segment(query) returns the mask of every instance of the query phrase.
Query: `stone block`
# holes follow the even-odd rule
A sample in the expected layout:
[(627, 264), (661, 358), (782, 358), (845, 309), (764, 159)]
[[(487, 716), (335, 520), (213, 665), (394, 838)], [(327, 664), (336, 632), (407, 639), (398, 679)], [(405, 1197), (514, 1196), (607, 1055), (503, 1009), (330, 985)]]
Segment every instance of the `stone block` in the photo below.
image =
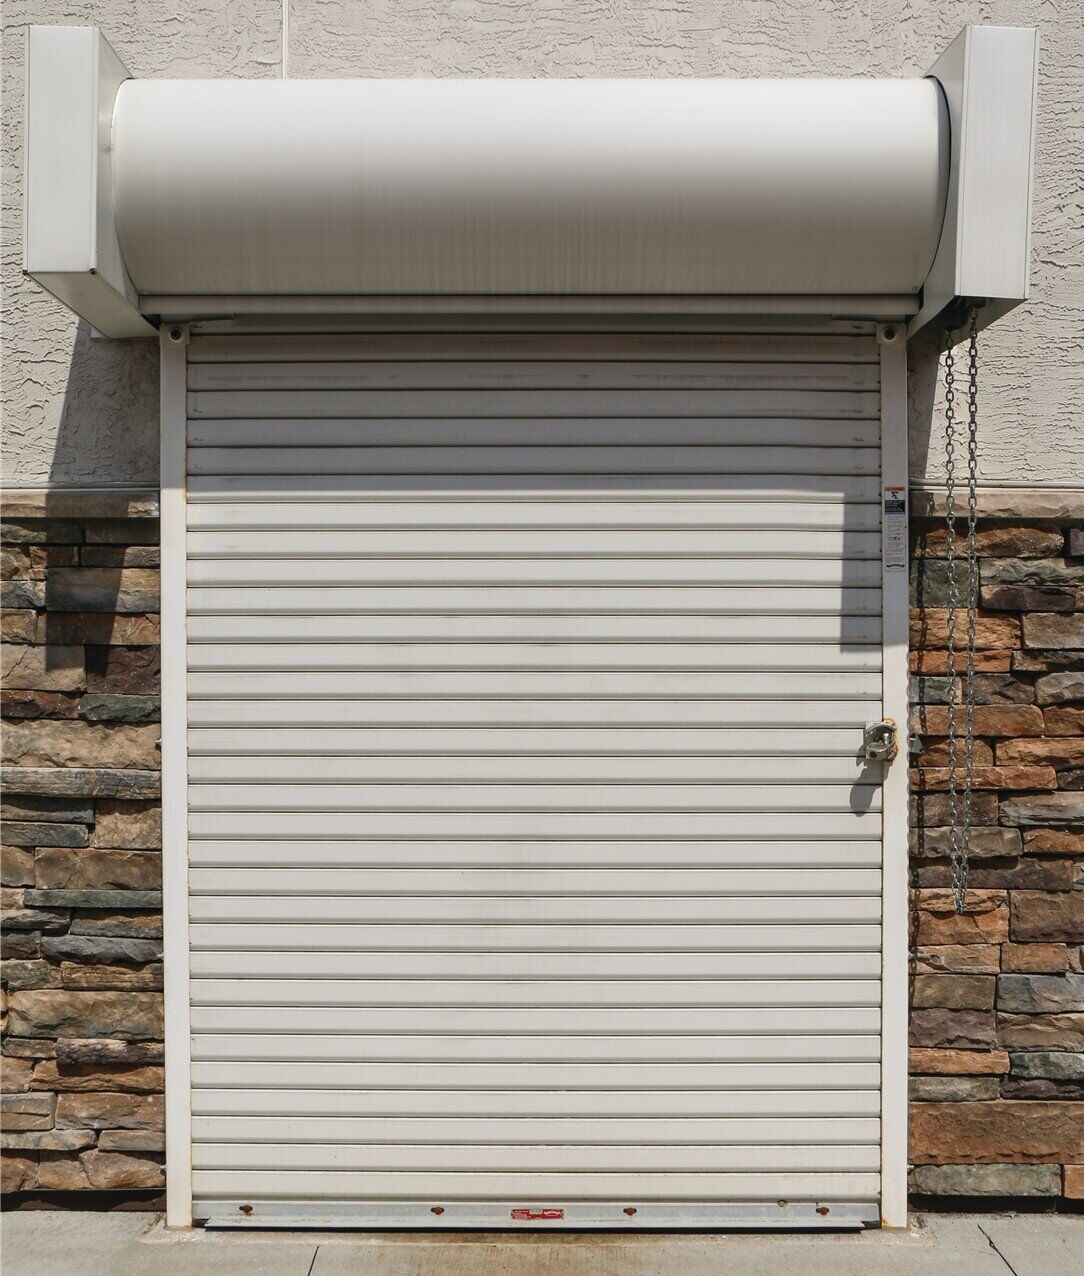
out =
[(54, 1125), (54, 1111), (56, 1107), (56, 1096), (48, 1093), (24, 1093), (0, 1095), (0, 1123), (5, 1131), (34, 1131), (51, 1130)]
[(154, 992), (129, 992), (60, 990), (16, 991), (10, 996), (9, 1031), (18, 1036), (85, 1037), (113, 1037), (123, 1040), (160, 1039), (162, 1035), (162, 997)]
[(1063, 1194), (1067, 1199), (1078, 1200), (1083, 1199), (1083, 1167), (1080, 1163), (1076, 1165), (1068, 1165), (1063, 1168)]
[(1030, 648), (1080, 651), (1083, 646), (1082, 618), (1080, 614), (1073, 615), (1051, 612), (1034, 612), (1024, 615), (1022, 622), (1024, 646)]
[(125, 695), (113, 693), (98, 692), (85, 694), (78, 703), (78, 716), (87, 722), (110, 722), (143, 723), (158, 722), (160, 717), (160, 700), (158, 696), (138, 695)]
[(949, 1049), (994, 1048), (998, 1043), (996, 1035), (994, 1013), (989, 1011), (932, 1008), (928, 1009), (913, 1009), (910, 1018), (909, 1040), (915, 1046)]
[(0, 612), (0, 638), (4, 643), (25, 644), (32, 644), (35, 640), (37, 613), (29, 608), (11, 609)]
[(43, 583), (29, 580), (11, 580), (0, 582), (0, 606), (3, 610), (40, 609), (45, 606), (45, 587)]
[(995, 978), (990, 976), (962, 974), (917, 974), (912, 981), (912, 1007), (917, 1008), (943, 1008), (957, 1010), (991, 1010), (995, 1003)]
[[(1027, 680), (1013, 674), (993, 674), (977, 673), (974, 678), (973, 695), (975, 704), (997, 704), (1001, 703), (1028, 704), (1035, 700), (1035, 690)], [(956, 697), (957, 703), (964, 703), (964, 680), (958, 677)]]
[(1023, 845), (1025, 853), (1031, 855), (1064, 855), (1081, 857), (1083, 850), (1083, 833), (1062, 829), (1033, 829), (1023, 831)]
[(10, 724), (4, 734), (3, 760), (6, 765), (31, 768), (52, 767), (102, 767), (114, 769), (154, 770), (160, 766), (159, 729), (158, 725), (104, 725), (75, 721), (58, 722), (38, 721), (32, 724)]
[(3, 845), (0, 849), (0, 885), (7, 887), (33, 885), (33, 872), (34, 854), (31, 848)]
[(984, 1164), (980, 1165), (917, 1165), (911, 1173), (910, 1188), (913, 1195), (939, 1197), (966, 1197), (1032, 1198), (1059, 1196), (1061, 1189), (1061, 1167), (1057, 1165)]
[(84, 965), (101, 965), (112, 966), (122, 964), (139, 965), (162, 960), (162, 945), (160, 941), (106, 936), (61, 935), (54, 937), (47, 937), (42, 940), (42, 953), (51, 960), (78, 962)]
[(56, 645), (38, 646), (6, 644), (0, 654), (3, 682), (7, 689), (22, 689), (42, 691), (79, 691), (85, 687), (84, 651), (81, 646)]
[[(1005, 790), (1009, 791), (1050, 790), (1056, 788), (1056, 775), (1052, 766), (1014, 764), (993, 767), (975, 766), (973, 773), (974, 788), (978, 790)], [(950, 773), (948, 768), (915, 768), (910, 772), (913, 789), (926, 792), (947, 791), (949, 786)], [(964, 771), (963, 766), (957, 769), (958, 784), (963, 783)]]
[(94, 802), (83, 799), (56, 798), (33, 795), (12, 795), (5, 796), (0, 808), (0, 819), (28, 822), (93, 823), (95, 816)]
[(159, 852), (146, 851), (86, 849), (76, 852), (60, 848), (39, 849), (36, 854), (36, 884), (40, 889), (121, 890), (157, 891), (161, 889), (161, 856)]
[(71, 719), (77, 717), (79, 701), (74, 693), (48, 692), (29, 690), (4, 690), (0, 695), (0, 705), (5, 721), (34, 720), (41, 718), (60, 719)]
[(109, 768), (83, 768), (67, 767), (23, 768), (5, 767), (0, 774), (0, 781), (8, 793), (31, 794), (50, 796), (87, 796), (141, 800), (159, 797), (161, 790), (161, 776), (159, 771), (124, 770)]
[[(913, 605), (925, 608), (944, 608), (950, 604), (950, 587), (951, 577), (955, 582), (961, 608), (966, 605), (970, 598), (967, 565), (963, 560), (957, 560), (951, 564), (947, 559), (913, 558), (910, 568), (910, 599)], [(978, 587), (970, 596), (978, 602)]]
[[(984, 858), (1011, 858), (1022, 854), (1022, 835), (1020, 830), (1000, 827), (971, 827), (970, 832), (970, 858), (976, 860)], [(930, 827), (912, 830), (912, 857), (923, 859), (948, 857), (950, 851), (950, 832), (948, 828)]]
[(1081, 901), (1071, 893), (1055, 893), (1015, 891), (1010, 894), (1010, 936), (1015, 942), (1082, 943), (1082, 930)]
[(1082, 610), (1083, 592), (1081, 586), (1056, 587), (1001, 585), (981, 585), (980, 602), (983, 608), (993, 611), (1019, 612), (1040, 611), (1070, 613)]
[(999, 765), (1021, 764), (1033, 766), (1046, 764), (1058, 768), (1082, 764), (1085, 759), (1085, 742), (1079, 737), (1050, 737), (998, 741), (995, 746), (996, 757)]
[(92, 1146), (95, 1141), (95, 1132), (90, 1130), (64, 1129), (50, 1129), (37, 1131), (0, 1131), (0, 1148), (25, 1151), (75, 1151)]
[(10, 491), (5, 494), (5, 519), (0, 526), (0, 536), (6, 544), (79, 544), (83, 538), (83, 527), (81, 522), (67, 521), (44, 517), (44, 509), (23, 517), (16, 513), (20, 499), (19, 494)]
[[(912, 793), (910, 800), (910, 818), (912, 828), (942, 828), (949, 825), (951, 812), (948, 795), (943, 792)], [(994, 791), (974, 793), (972, 803), (972, 820), (977, 827), (990, 827), (998, 825), (998, 800)]]
[(45, 933), (57, 933), (68, 928), (70, 916), (68, 910), (36, 908), (21, 909), (4, 911), (0, 919), (0, 923), (5, 931), (39, 931)]
[[(943, 675), (948, 673), (950, 669), (949, 653), (944, 650), (911, 650), (909, 654), (909, 671), (915, 674), (932, 675)], [(1013, 658), (1018, 653), (1007, 650), (977, 650), (974, 654), (975, 670), (985, 672), (1009, 672), (1016, 667)], [(963, 666), (963, 661), (958, 651), (953, 663), (954, 670), (959, 671)]]
[(52, 527), (57, 519), (79, 520), (66, 525), (81, 540), (87, 519), (157, 519), (159, 507), (158, 490), (108, 489), (91, 490), (51, 488), (13, 491), (6, 494), (5, 511), (7, 517), (35, 527)]
[[(159, 1041), (126, 1041), (113, 1038), (92, 1039), (84, 1038), (61, 1038), (56, 1043), (55, 1053), (58, 1066), (62, 1068), (89, 1067), (100, 1066), (111, 1069), (137, 1065), (160, 1064), (164, 1061), (164, 1047)], [(107, 1087), (93, 1087), (99, 1089)]]
[[(946, 606), (927, 606), (911, 608), (910, 615), (910, 647), (915, 650), (946, 648), (948, 643), (949, 610)], [(1020, 621), (1015, 617), (998, 614), (987, 614), (981, 611), (976, 616), (976, 645), (978, 649), (1010, 649), (1019, 647), (1021, 643)], [(963, 617), (958, 616), (956, 626), (958, 648), (963, 634)], [(959, 668), (963, 668), (963, 656), (961, 656)]]
[(89, 692), (134, 695), (158, 695), (160, 688), (160, 669), (161, 653), (159, 645), (141, 646), (107, 646), (89, 645), (86, 654), (87, 686)]
[(1044, 735), (1080, 735), (1085, 728), (1085, 712), (1065, 704), (1044, 709)]
[(1064, 944), (1048, 943), (1007, 943), (1002, 946), (1002, 971), (1017, 973), (1062, 973), (1069, 969), (1068, 950)]
[(100, 1067), (77, 1065), (61, 1065), (56, 1059), (46, 1059), (36, 1065), (33, 1081), (33, 1087), (58, 1092), (98, 1092), (106, 1090), (118, 1093), (161, 1094), (164, 1089), (164, 1069), (158, 1065), (127, 1066), (107, 1065)]
[(1059, 1081), (1082, 1081), (1084, 1075), (1082, 1055), (1075, 1052), (1050, 1051), (1011, 1052), (1011, 1072), (1013, 1076), (1032, 1079), (1047, 1079)]
[(137, 1154), (95, 1150), (81, 1154), (80, 1161), (90, 1187), (97, 1190), (135, 1190), (165, 1187), (165, 1171), (159, 1159), (155, 1159), (153, 1154)]
[(1083, 584), (1083, 573), (1081, 564), (1069, 563), (1060, 557), (1029, 559), (1008, 557), (1004, 559), (988, 559), (980, 563), (980, 577), (982, 585), (1047, 586), (1073, 587)]
[[(968, 876), (969, 885), (974, 888), (1068, 891), (1073, 887), (1073, 867), (1072, 861), (1034, 858), (1029, 857), (1011, 861), (996, 862), (980, 859), (971, 864)], [(919, 864), (914, 873), (914, 885), (921, 887), (951, 888), (954, 878), (949, 863)]]
[(101, 613), (76, 613), (52, 611), (38, 618), (37, 642), (45, 641), (47, 634), (50, 641), (60, 643), (83, 643), (95, 645), (134, 646), (157, 645), (160, 641), (160, 617), (156, 614), (113, 615)]
[(52, 1058), (55, 1054), (56, 1045), (55, 1041), (30, 1038), (20, 1038), (8, 1034), (3, 1041), (3, 1052), (5, 1057), (9, 1056), (15, 1058), (30, 1060), (40, 1060)]
[(59, 971), (47, 961), (36, 959), (28, 960), (5, 960), (0, 964), (3, 986), (10, 990), (56, 987), (60, 986)]
[(67, 824), (51, 822), (36, 823), (20, 821), (8, 821), (4, 828), (4, 837), (10, 844), (27, 847), (82, 847), (89, 844), (89, 831), (84, 824)]
[(49, 569), (46, 578), (46, 606), (51, 610), (72, 612), (79, 611), (126, 614), (156, 612), (159, 605), (159, 572), (148, 569), (114, 569), (86, 567)]
[(159, 964), (136, 969), (129, 966), (110, 966), (104, 965), (84, 966), (80, 964), (64, 962), (60, 965), (61, 984), (67, 988), (104, 989), (123, 989), (127, 988), (156, 990), (163, 988), (163, 967)]
[(1085, 1089), (1080, 1081), (1067, 1082), (1040, 1078), (1034, 1079), (1009, 1077), (1002, 1080), (1001, 1087), (1001, 1095), (1002, 1099), (1082, 1100)]
[(161, 818), (161, 806), (157, 803), (128, 803), (108, 799), (97, 802), (97, 817), (92, 836), (92, 845), (122, 849), (159, 849), (162, 843)]
[(28, 896), (27, 903), (39, 903), (44, 907), (62, 907), (97, 910), (130, 908), (134, 909), (161, 908), (161, 891), (87, 889), (83, 890), (67, 889), (43, 889), (33, 891), (33, 901)]
[(42, 1154), (38, 1175), (38, 1187), (46, 1191), (69, 1192), (87, 1191), (90, 1186), (78, 1156), (46, 1152)]
[(1027, 673), (1047, 673), (1075, 669), (1081, 664), (1081, 655), (1073, 651), (1018, 650), (1012, 653), (1010, 667), (1014, 672)]
[(1081, 1014), (1064, 1014), (1054, 1015), (1005, 1013), (999, 1012), (996, 1020), (999, 1045), (1007, 1049), (1016, 1050), (1056, 1050), (1081, 1051), (1083, 1043), (1083, 1018)]
[(155, 939), (162, 937), (162, 918), (160, 910), (150, 912), (106, 910), (102, 911), (91, 910), (76, 914), (72, 919), (70, 930), (71, 935), (104, 936), (145, 939)]
[(920, 947), (915, 950), (914, 964), (916, 973), (951, 973), (996, 974), (1000, 968), (1000, 949), (998, 944), (964, 944)]
[(36, 959), (40, 954), (41, 933), (15, 930), (8, 928), (0, 936), (0, 955), (3, 959), (26, 960)]
[(987, 911), (956, 914), (949, 910), (940, 908), (936, 911), (918, 911), (913, 942), (919, 947), (988, 945), (1001, 943), (1009, 936), (1009, 912), (1004, 907)]
[(84, 567), (135, 568), (160, 568), (161, 558), (158, 545), (87, 545), (79, 549), (79, 564)]
[[(929, 738), (924, 741), (923, 752), (910, 758), (912, 767), (926, 768), (949, 767), (949, 748), (947, 739)], [(984, 740), (978, 739), (973, 742), (974, 765), (979, 766), (994, 766), (994, 746)], [(957, 765), (961, 765), (963, 757), (963, 749), (958, 748)]]
[(998, 977), (997, 1006), (1000, 1012), (1027, 1014), (1059, 1014), (1082, 1011), (1083, 976), (1071, 974), (1007, 973)]
[(56, 1128), (160, 1130), (164, 1128), (164, 1101), (162, 1095), (139, 1095), (105, 1092), (91, 1093), (68, 1092), (60, 1094), (56, 1102)]
[(29, 1091), (35, 1064), (33, 1060), (5, 1055), (0, 1060), (0, 1091), (6, 1094), (15, 1094)]
[[(976, 553), (980, 557), (1049, 558), (1062, 553), (1064, 543), (1062, 529), (1018, 524), (996, 524), (977, 528), (975, 540)], [(927, 557), (946, 557), (949, 536), (945, 527), (936, 525), (924, 529), (917, 538), (915, 554)]]
[(1058, 784), (1060, 791), (1074, 791), (1081, 792), (1085, 787), (1085, 770), (1081, 766), (1057, 771)]
[(1037, 704), (1041, 706), (1058, 705), (1071, 702), (1081, 701), (1085, 695), (1085, 680), (1080, 672), (1063, 672), (1041, 675), (1035, 683)]
[(108, 1130), (101, 1133), (98, 1142), (99, 1151), (132, 1152), (165, 1152), (165, 1135), (154, 1131), (132, 1130)]
[(1083, 802), (1080, 794), (1069, 792), (1055, 792), (1006, 799), (1000, 803), (999, 815), (1001, 823), (1012, 827), (1055, 826), (1080, 823), (1083, 813)]
[(157, 519), (135, 520), (125, 518), (121, 519), (89, 519), (83, 524), (86, 544), (133, 546), (141, 545), (158, 546), (160, 533)]
[(5, 1196), (16, 1192), (38, 1188), (38, 1158), (36, 1154), (4, 1150), (0, 1156), (0, 1188)]
[(986, 1101), (997, 1099), (1000, 1093), (1000, 1082), (998, 1077), (990, 1076), (975, 1077), (937, 1076), (912, 1076), (909, 1085), (909, 1097), (911, 1101), (945, 1102)]
[(918, 1164), (973, 1164), (977, 1163), (1054, 1164), (1070, 1162), (1080, 1153), (1081, 1105), (1071, 1102), (999, 1101), (993, 1102), (963, 1103), (918, 1103), (910, 1106), (910, 1156)]
[(1009, 1052), (1002, 1050), (972, 1050), (953, 1048), (925, 1048), (912, 1046), (909, 1051), (909, 1071), (915, 1075), (983, 1076), (1008, 1074), (1010, 1068)]
[[(1035, 705), (998, 704), (977, 706), (974, 714), (975, 734), (984, 737), (1006, 737), (1039, 736), (1044, 733), (1044, 721), (1042, 711)], [(922, 709), (913, 709), (910, 714), (911, 730), (923, 735), (946, 736), (948, 731), (948, 706), (930, 706)]]

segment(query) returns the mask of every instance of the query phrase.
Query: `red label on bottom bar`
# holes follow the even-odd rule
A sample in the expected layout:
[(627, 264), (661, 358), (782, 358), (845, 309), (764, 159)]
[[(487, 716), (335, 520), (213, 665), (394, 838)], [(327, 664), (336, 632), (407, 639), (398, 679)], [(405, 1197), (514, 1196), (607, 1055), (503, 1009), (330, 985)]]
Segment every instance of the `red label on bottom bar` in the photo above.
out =
[(514, 1208), (510, 1211), (510, 1215), (513, 1220), (562, 1220), (564, 1216), (564, 1209), (550, 1208), (542, 1209)]

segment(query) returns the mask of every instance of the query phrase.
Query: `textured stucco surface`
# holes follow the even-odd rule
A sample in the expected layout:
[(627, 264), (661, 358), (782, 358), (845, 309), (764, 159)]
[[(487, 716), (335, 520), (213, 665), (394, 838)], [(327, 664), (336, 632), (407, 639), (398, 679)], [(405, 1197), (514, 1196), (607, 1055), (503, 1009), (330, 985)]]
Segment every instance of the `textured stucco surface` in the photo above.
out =
[[(623, 0), (452, 0), (450, 4), (348, 0), (292, 0), (289, 27), (290, 73), (296, 76), (633, 76), (910, 75), (923, 73), (965, 22), (1038, 26), (1041, 34), (1040, 108), (1033, 218), (1033, 300), (983, 335), (981, 475), (987, 483), (1074, 485), (1081, 475), (1081, 27), (1079, 6), (1047, 0), (1008, 0), (948, 4), (938, 0)], [(97, 22), (136, 75), (264, 76), (280, 74), (280, 9), (268, 0), (204, 0), (179, 8), (158, 0), (110, 0), (66, 6), (49, 0), (8, 0), (5, 12), (4, 280), (7, 306), (4, 393), (4, 453), (7, 481), (27, 485), (148, 483), (156, 479), (156, 385), (151, 343), (93, 344), (60, 307), (18, 274), (23, 30), (27, 22)], [(913, 342), (912, 471), (916, 477), (938, 477), (938, 431), (931, 435), (938, 400), (935, 338)]]

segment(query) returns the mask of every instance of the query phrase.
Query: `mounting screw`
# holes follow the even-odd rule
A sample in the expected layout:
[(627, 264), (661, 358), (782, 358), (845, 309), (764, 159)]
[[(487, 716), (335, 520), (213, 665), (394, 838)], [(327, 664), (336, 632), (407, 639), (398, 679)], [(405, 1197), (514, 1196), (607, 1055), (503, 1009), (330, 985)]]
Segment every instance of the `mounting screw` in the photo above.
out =
[(172, 341), (179, 342), (184, 338), (184, 329), (178, 326), (174, 326), (169, 331), (169, 336)]
[(631, 1206), (629, 1207), (625, 1207), (623, 1211), (626, 1215), (631, 1217), (637, 1213), (637, 1209)]
[(444, 1207), (439, 1206), (431, 1207), (431, 1212), (435, 1215), (440, 1215), (444, 1213)]
[(830, 1213), (829, 1207), (821, 1206), (822, 1207), (817, 1207), (816, 1212), (820, 1215), (824, 1216)]
[(239, 1207), (241, 1213), (247, 1216), (251, 1215), (255, 1209), (251, 1204), (244, 1204)]

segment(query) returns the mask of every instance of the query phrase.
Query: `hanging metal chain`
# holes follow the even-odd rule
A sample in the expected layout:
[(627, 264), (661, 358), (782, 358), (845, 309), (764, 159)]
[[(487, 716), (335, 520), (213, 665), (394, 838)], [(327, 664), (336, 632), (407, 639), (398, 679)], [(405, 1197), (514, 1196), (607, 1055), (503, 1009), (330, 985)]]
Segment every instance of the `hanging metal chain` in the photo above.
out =
[[(955, 912), (964, 911), (967, 885), (974, 777), (974, 729), (976, 606), (978, 591), (978, 562), (976, 540), (978, 462), (978, 327), (975, 307), (968, 309), (968, 371), (966, 436), (965, 630), (963, 679), (958, 683), (957, 650), (957, 613), (961, 607), (959, 561), (957, 552), (956, 469), (959, 424), (956, 397), (956, 362), (953, 349), (954, 333), (946, 329), (947, 352), (945, 361), (946, 548), (948, 578), (947, 651), (948, 700), (947, 711), (947, 740), (949, 847)], [(958, 686), (965, 715), (963, 741), (958, 734), (957, 706)], [(964, 753), (963, 772), (959, 767), (962, 744)]]

